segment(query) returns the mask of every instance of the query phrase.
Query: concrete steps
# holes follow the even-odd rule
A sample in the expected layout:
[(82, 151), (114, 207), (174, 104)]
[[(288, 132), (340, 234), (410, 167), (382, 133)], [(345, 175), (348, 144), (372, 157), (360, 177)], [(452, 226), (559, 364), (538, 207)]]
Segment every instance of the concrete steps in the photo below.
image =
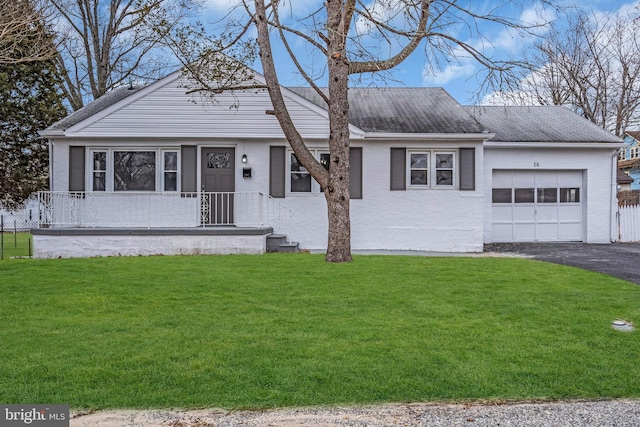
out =
[(266, 251), (269, 252), (299, 252), (299, 242), (287, 242), (286, 235), (280, 234), (271, 234), (266, 237)]

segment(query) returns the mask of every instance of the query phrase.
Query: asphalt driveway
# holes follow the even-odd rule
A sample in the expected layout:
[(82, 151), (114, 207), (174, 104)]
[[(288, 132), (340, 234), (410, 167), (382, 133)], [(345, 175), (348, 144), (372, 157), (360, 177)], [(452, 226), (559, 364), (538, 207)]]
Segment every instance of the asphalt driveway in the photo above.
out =
[(640, 285), (640, 243), (587, 244), (583, 243), (496, 243), (484, 245), (484, 252), (507, 253), (512, 253), (533, 258), (539, 260), (581, 268), (606, 274), (635, 283)]

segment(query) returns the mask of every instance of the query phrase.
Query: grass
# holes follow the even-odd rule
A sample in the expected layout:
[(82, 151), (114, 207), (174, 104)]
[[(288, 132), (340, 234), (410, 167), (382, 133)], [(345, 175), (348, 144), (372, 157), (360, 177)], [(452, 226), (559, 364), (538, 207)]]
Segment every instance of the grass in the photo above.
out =
[(30, 233), (26, 232), (16, 232), (18, 233), (4, 231), (0, 239), (3, 245), (0, 249), (0, 261), (10, 259), (11, 257), (30, 256), (30, 252), (32, 243), (32, 237)]
[(391, 402), (471, 400), (592, 399), (640, 397), (640, 333), (613, 331), (611, 320), (640, 321), (640, 286), (599, 274), (525, 259), (356, 256), (352, 264), (328, 265), (319, 254), (268, 254), (261, 256), (150, 257), (4, 261), (0, 266), (0, 403), (64, 403), (76, 408), (184, 408), (207, 407), (246, 408)]

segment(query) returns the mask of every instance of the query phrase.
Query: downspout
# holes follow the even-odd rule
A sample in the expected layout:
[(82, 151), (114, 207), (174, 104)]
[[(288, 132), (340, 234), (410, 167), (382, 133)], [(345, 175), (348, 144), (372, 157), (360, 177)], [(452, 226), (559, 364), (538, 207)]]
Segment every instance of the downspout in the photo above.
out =
[(49, 186), (48, 190), (53, 192), (53, 160), (54, 162), (53, 153), (53, 148), (54, 142), (50, 139), (48, 139), (49, 144), (48, 145), (49, 151), (48, 168), (49, 166), (48, 175)]
[[(619, 224), (620, 220), (620, 215), (617, 197), (618, 188), (617, 179), (617, 159), (622, 148), (618, 148), (612, 155), (611, 164), (611, 171), (612, 187), (610, 205), (610, 241), (614, 243), (620, 240), (620, 228)], [(615, 218), (614, 215), (614, 208), (615, 210)]]

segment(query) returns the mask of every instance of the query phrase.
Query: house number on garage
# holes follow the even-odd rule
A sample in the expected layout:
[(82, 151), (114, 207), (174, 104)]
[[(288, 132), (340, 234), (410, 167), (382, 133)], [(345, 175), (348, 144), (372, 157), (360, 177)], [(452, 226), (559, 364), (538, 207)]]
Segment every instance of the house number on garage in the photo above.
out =
[(540, 163), (538, 162), (534, 162), (533, 165), (535, 167), (540, 167)]

